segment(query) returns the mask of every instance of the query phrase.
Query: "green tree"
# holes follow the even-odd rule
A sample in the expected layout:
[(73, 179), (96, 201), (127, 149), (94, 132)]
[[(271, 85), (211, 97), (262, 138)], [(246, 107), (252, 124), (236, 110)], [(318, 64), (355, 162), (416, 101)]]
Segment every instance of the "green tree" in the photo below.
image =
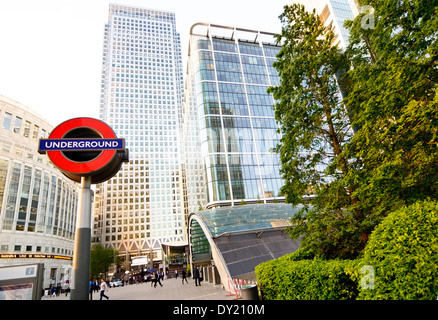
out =
[(281, 191), (285, 196), (287, 202), (294, 204), (303, 203), (303, 198), (307, 195), (316, 195), (293, 221), (296, 225), (291, 232), (293, 237), (303, 236), (302, 245), (316, 254), (328, 258), (336, 256), (354, 256), (362, 247), (358, 248), (355, 241), (358, 231), (353, 228), (351, 213), (345, 210), (356, 204), (354, 184), (347, 184), (345, 179), (354, 164), (344, 155), (345, 147), (352, 138), (352, 132), (338, 83), (339, 71), (348, 67), (347, 58), (333, 44), (335, 37), (333, 30), (323, 25), (315, 11), (311, 13), (305, 11), (304, 6), (293, 4), (284, 8), (284, 13), (280, 16), (282, 23), (282, 33), (277, 40), (283, 44), (274, 64), (281, 78), (280, 85), (269, 88), (268, 92), (272, 93), (275, 100), (275, 116), (280, 125), (282, 137), (276, 151), (280, 153), (281, 171), (285, 184)]
[(101, 244), (96, 244), (92, 246), (90, 254), (91, 254), (90, 259), (90, 273), (91, 277), (95, 278), (99, 277), (99, 274), (107, 272), (111, 264), (115, 263), (117, 266), (120, 265), (120, 259), (118, 250), (115, 250), (111, 248), (104, 248)]
[[(358, 182), (354, 196), (360, 200), (353, 207), (366, 214), (360, 223), (370, 231), (391, 211), (427, 198), (436, 199), (438, 195), (438, 101), (437, 91), (438, 71), (437, 67), (438, 49), (438, 12), (437, 1), (375, 1), (365, 0), (360, 2), (373, 10), (360, 16), (348, 24), (351, 30), (350, 43), (347, 53), (352, 67), (348, 73), (347, 96), (344, 100), (351, 114), (354, 127), (360, 128), (345, 151), (346, 157), (355, 157), (360, 160), (360, 170), (352, 171), (347, 179)], [(366, 14), (374, 20), (374, 28), (364, 28), (363, 23)]]
[[(279, 37), (282, 47), (275, 65), (281, 78), (280, 86), (268, 89), (274, 94), (276, 116), (281, 128), (282, 138), (278, 147), (285, 184), (282, 190), (287, 202), (295, 204), (301, 202), (306, 194), (311, 193), (317, 195), (296, 218), (291, 234), (294, 238), (302, 237), (302, 248), (311, 256), (326, 258), (353, 258), (363, 250), (372, 231), (390, 211), (426, 198), (436, 199), (438, 195), (438, 109), (437, 84), (438, 76), (437, 59), (438, 55), (437, 40), (438, 36), (437, 1), (364, 1), (360, 4), (369, 6), (374, 10), (356, 18), (348, 24), (351, 30), (350, 45), (344, 54), (333, 45), (334, 33), (322, 25), (315, 13), (308, 13), (299, 5), (286, 6), (281, 18), (283, 24), (282, 33)], [(374, 23), (372, 29), (364, 25), (364, 18), (369, 14)], [(340, 99), (338, 83), (344, 89), (345, 99)], [(355, 135), (351, 135), (350, 126), (356, 129)]]

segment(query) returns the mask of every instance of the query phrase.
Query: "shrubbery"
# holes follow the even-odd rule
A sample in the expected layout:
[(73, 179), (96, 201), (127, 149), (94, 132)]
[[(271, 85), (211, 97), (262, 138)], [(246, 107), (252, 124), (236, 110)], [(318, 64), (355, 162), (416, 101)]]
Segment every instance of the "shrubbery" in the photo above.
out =
[(357, 262), (348, 260), (333, 260), (329, 261), (311, 260), (303, 260), (295, 261), (287, 256), (261, 264), (256, 269), (257, 276), (262, 289), (264, 299), (269, 300), (336, 300), (355, 299), (358, 293), (357, 285), (344, 270), (351, 267)]
[[(329, 299), (333, 300), (350, 299), (437, 299), (438, 289), (438, 203), (423, 201), (408, 207), (404, 207), (389, 214), (373, 232), (368, 242), (361, 259), (353, 260), (301, 260), (300, 251), (259, 265), (255, 270), (264, 295), (264, 299), (304, 300), (317, 299)], [(368, 273), (361, 273), (363, 265)]]
[(438, 203), (422, 201), (408, 207), (404, 207), (389, 214), (373, 232), (364, 251), (364, 263), (373, 267), (375, 271), (375, 285), (373, 290), (362, 290), (358, 298), (366, 299), (436, 299), (438, 292)]

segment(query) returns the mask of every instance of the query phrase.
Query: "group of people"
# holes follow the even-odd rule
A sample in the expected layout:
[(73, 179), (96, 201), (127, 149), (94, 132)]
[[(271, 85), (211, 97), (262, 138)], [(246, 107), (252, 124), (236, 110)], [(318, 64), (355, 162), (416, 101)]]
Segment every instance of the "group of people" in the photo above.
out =
[[(69, 291), (70, 293), (70, 287), (68, 279), (62, 287), (60, 282), (55, 287), (52, 283), (47, 291), (48, 295), (51, 297), (58, 296), (62, 293), (65, 293), (65, 296), (68, 296)], [(42, 295), (44, 296), (45, 293), (43, 289)]]
[[(100, 301), (104, 298), (109, 299), (109, 297), (105, 294), (108, 290), (108, 284), (102, 278), (100, 283), (96, 280), (92, 281), (90, 278), (89, 287), (90, 300), (92, 300), (92, 296), (93, 292), (100, 292)], [(163, 273), (159, 274), (156, 270), (152, 279), (151, 288), (153, 285), (155, 289), (158, 283), (162, 288), (163, 286), (161, 280), (165, 278)], [(201, 282), (203, 281), (202, 271), (200, 271), (198, 267), (194, 268), (193, 276), (196, 286), (201, 286)], [(181, 275), (182, 280), (182, 284), (184, 284), (184, 280), (188, 284), (187, 276), (187, 272), (184, 270), (182, 270)], [(179, 274), (177, 270), (175, 272), (175, 278), (178, 279)]]
[(100, 291), (100, 300), (102, 300), (102, 298), (107, 298), (105, 299), (109, 300), (109, 297), (104, 293), (108, 291), (108, 284), (102, 278), (100, 284), (99, 284), (97, 280), (92, 281), (90, 278), (89, 287), (90, 300), (92, 300), (92, 296), (93, 292), (97, 292)]
[[(162, 288), (163, 285), (161, 281), (162, 280), (164, 280), (164, 275), (163, 273), (159, 274), (159, 273), (155, 271), (152, 279), (151, 286), (152, 288), (152, 285), (155, 289), (158, 283)], [(201, 282), (203, 281), (202, 272), (203, 271), (200, 271), (198, 267), (195, 267), (193, 275), (193, 277), (195, 281), (195, 285), (197, 286), (201, 286)], [(185, 280), (186, 283), (188, 283), (186, 270), (183, 269), (181, 273), (181, 279), (183, 285)], [(178, 279), (179, 275), (179, 274), (178, 270), (175, 270), (175, 279)]]

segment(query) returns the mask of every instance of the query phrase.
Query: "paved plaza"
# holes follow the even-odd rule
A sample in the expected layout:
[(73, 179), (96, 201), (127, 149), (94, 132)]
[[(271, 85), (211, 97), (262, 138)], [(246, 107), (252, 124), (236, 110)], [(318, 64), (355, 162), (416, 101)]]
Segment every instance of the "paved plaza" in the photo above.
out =
[[(236, 295), (230, 296), (228, 291), (224, 290), (221, 285), (216, 285), (203, 281), (201, 286), (195, 286), (195, 283), (193, 279), (188, 279), (188, 283), (182, 284), (181, 279), (170, 278), (172, 279), (162, 280), (163, 288), (158, 283), (156, 287), (151, 286), (151, 282), (147, 282), (139, 284), (126, 285), (122, 287), (111, 288), (105, 293), (110, 299), (108, 300), (236, 300)], [(65, 293), (51, 298), (47, 296), (42, 297), (42, 300), (70, 300), (70, 296), (65, 297)], [(91, 300), (100, 300), (100, 292), (94, 292)]]

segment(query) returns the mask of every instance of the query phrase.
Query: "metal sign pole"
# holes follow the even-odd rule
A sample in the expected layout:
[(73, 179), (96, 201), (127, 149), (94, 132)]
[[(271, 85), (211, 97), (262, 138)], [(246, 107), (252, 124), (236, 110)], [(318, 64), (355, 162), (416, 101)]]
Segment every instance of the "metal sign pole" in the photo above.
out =
[(102, 121), (91, 118), (82, 117), (68, 120), (54, 128), (48, 139), (40, 139), (38, 152), (42, 154), (46, 153), (54, 165), (66, 176), (77, 183), (81, 183), (79, 198), (73, 259), (73, 270), (71, 292), (71, 300), (88, 300), (89, 290), (89, 282), (91, 239), (92, 197), (91, 184), (96, 184), (108, 180), (119, 171), (123, 162), (129, 162), (129, 150), (125, 148), (125, 140), (117, 138), (112, 128)]
[(90, 261), (91, 239), (91, 219), (92, 205), (91, 177), (81, 177), (81, 186), (79, 198), (79, 202), (76, 227), (73, 263), (73, 279), (71, 295), (71, 300), (89, 300), (89, 279)]

